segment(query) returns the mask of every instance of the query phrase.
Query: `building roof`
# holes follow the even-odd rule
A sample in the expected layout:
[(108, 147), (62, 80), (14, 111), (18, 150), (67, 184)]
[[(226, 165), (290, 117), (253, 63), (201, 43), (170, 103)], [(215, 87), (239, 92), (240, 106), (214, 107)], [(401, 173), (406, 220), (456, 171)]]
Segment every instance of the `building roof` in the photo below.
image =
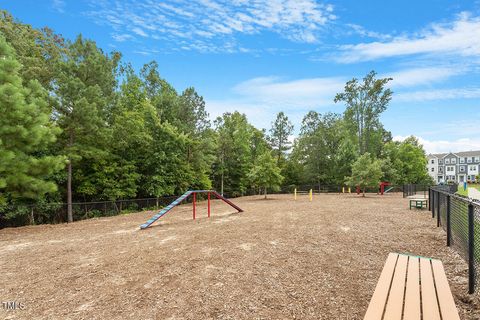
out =
[(433, 154), (429, 154), (429, 156), (433, 156), (438, 158), (440, 159), (450, 154), (452, 154), (456, 155), (460, 157), (466, 157), (479, 156), (480, 158), (480, 150), (478, 151), (469, 151), (455, 152), (445, 153)]

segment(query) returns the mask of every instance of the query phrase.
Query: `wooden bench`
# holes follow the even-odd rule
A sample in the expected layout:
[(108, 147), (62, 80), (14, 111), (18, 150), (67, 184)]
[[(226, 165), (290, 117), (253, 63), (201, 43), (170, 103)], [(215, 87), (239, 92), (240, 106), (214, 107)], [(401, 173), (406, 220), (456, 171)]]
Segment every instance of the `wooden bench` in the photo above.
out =
[(428, 199), (410, 199), (409, 209), (410, 209), (411, 211), (412, 207), (419, 209), (426, 208), (428, 207)]
[(441, 260), (394, 253), (390, 253), (388, 257), (365, 315), (364, 320), (393, 320), (397, 319), (414, 320), (460, 320)]

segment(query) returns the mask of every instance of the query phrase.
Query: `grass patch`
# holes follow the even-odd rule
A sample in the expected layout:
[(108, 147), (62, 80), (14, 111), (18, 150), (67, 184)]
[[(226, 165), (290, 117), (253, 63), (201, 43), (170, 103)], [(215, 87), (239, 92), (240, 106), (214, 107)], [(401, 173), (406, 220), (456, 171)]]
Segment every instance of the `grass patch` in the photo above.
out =
[(468, 196), (468, 188), (474, 188), (480, 191), (480, 184), (468, 184), (467, 186), (467, 190), (464, 190), (463, 183), (462, 183), (458, 185), (457, 194), (464, 196)]
[(460, 184), (458, 185), (457, 194), (464, 196), (468, 196), (468, 189), (466, 190), (464, 190), (463, 184)]

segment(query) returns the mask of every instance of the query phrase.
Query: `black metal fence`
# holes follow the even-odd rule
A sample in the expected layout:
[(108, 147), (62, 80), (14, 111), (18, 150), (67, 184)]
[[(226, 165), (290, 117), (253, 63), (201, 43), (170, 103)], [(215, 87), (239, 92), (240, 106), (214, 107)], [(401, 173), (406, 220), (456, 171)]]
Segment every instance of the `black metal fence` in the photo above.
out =
[(425, 198), (427, 194), (429, 189), (429, 185), (410, 184), (406, 184), (402, 186), (403, 196), (404, 198), (410, 196), (423, 195)]
[(469, 294), (474, 293), (480, 287), (480, 202), (454, 194), (453, 188), (446, 188), (443, 186), (430, 187), (429, 193), (430, 197), (429, 207), (432, 213), (432, 218), (436, 218), (437, 226), (443, 228), (447, 234), (447, 245), (455, 249), (468, 263), (468, 278)]
[[(178, 197), (176, 196), (163, 196), (165, 197), (135, 199), (108, 201), (84, 202), (73, 202), (72, 207), (74, 221), (98, 217), (110, 216), (133, 212), (148, 210), (155, 210), (166, 206)], [(36, 203), (38, 204), (9, 206), (1, 208), (3, 213), (0, 216), (0, 228), (4, 227), (31, 224), (54, 223), (61, 223), (67, 221), (67, 210), (68, 208), (66, 203)], [(11, 218), (7, 215), (13, 215), (16, 218)]]

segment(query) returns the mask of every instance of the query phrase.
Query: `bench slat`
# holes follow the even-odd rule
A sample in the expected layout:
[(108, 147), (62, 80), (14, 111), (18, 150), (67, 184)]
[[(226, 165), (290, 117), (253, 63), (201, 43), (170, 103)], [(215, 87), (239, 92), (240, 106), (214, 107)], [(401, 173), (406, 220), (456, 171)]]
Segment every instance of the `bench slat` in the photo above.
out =
[(432, 266), (437, 290), (438, 298), (439, 303), (443, 320), (460, 320), (452, 294), (445, 273), (442, 262), (438, 260), (432, 260)]
[(364, 320), (382, 320), (383, 313), (391, 282), (398, 256), (398, 254), (390, 253), (385, 264), (374, 292), (370, 302), (369, 306), (365, 315)]
[(419, 257), (409, 257), (406, 290), (405, 297), (404, 320), (421, 320), (420, 291), (420, 284), (419, 277), (420, 273), (419, 266)]
[(440, 317), (434, 284), (432, 270), (429, 259), (420, 259), (421, 286), (422, 296), (422, 305), (423, 315), (424, 319), (433, 320), (440, 320)]
[(402, 312), (404, 300), (405, 282), (407, 271), (408, 257), (405, 255), (399, 255), (395, 269), (395, 271), (385, 312), (384, 319), (395, 320), (401, 320), (402, 316)]

